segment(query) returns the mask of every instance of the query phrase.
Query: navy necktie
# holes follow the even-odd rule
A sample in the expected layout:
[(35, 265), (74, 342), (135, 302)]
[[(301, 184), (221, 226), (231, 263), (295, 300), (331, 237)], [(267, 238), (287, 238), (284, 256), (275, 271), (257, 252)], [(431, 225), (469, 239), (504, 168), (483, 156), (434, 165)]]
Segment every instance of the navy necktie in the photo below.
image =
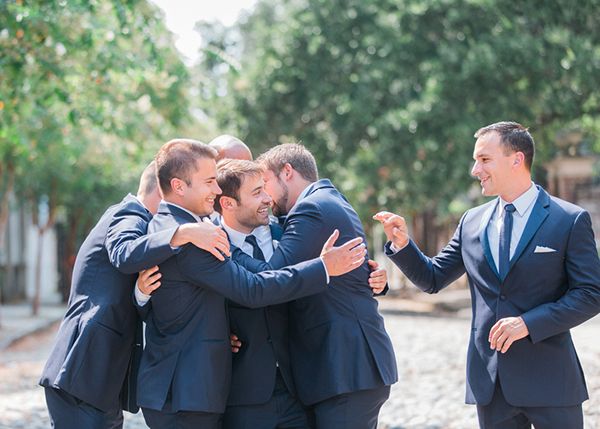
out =
[(510, 249), (513, 221), (513, 213), (516, 209), (513, 204), (506, 204), (504, 207), (505, 212), (502, 226), (500, 231), (499, 248), (499, 273), (501, 278), (504, 279), (508, 273), (510, 261)]
[(264, 261), (266, 261), (264, 255), (257, 242), (256, 237), (252, 235), (247, 235), (244, 241), (248, 243), (252, 246), (253, 250), (253, 258), (258, 259)]

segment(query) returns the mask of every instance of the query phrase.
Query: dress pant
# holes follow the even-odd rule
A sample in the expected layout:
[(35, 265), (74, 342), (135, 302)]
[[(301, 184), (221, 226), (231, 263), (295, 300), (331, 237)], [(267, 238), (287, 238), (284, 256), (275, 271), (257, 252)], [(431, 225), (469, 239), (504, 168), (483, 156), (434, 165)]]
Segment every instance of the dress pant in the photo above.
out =
[(494, 394), (490, 404), (483, 406), (477, 405), (479, 424), (481, 429), (531, 429), (532, 425), (537, 429), (583, 429), (583, 414), (581, 404), (567, 407), (517, 407), (509, 404), (505, 398), (499, 380), (497, 380)]
[(167, 411), (160, 411), (147, 408), (142, 408), (145, 421), (149, 428), (154, 429), (219, 429), (222, 427), (221, 422), (222, 414), (213, 413), (182, 411), (175, 412)]
[(376, 429), (378, 420), (378, 415), (381, 407), (389, 397), (390, 391), (390, 386), (382, 386), (374, 389), (364, 390), (338, 395), (313, 405), (311, 409), (311, 427), (318, 429)]
[(46, 400), (51, 422), (51, 427), (57, 429), (121, 429), (123, 426), (123, 415), (121, 409), (117, 409), (106, 412), (102, 411), (62, 390), (48, 387), (44, 387)]
[(281, 375), (278, 369), (276, 379), (273, 395), (265, 404), (251, 405), (228, 406), (223, 417), (223, 429), (306, 429), (310, 427), (308, 421), (307, 413), (299, 401), (291, 395)]

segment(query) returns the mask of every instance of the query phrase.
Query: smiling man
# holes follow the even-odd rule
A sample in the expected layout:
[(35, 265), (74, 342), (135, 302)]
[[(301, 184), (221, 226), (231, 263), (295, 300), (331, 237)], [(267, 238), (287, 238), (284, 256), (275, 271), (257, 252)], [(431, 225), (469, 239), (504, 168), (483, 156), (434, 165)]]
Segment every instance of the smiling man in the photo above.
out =
[[(280, 304), (251, 310), (230, 300), (228, 308), (231, 331), (243, 342), (239, 351), (233, 355), (231, 388), (223, 421), (224, 429), (244, 429), (307, 428), (309, 424), (303, 407), (297, 399), (293, 380), (288, 347), (288, 304)], [(225, 160), (218, 163), (217, 181), (222, 190), (215, 209), (221, 214), (221, 223), (233, 245), (247, 254), (268, 261), (272, 256), (277, 243), (281, 238), (282, 230), (276, 219), (268, 217), (272, 200), (265, 190), (262, 168), (256, 163), (243, 160)]]
[(534, 140), (526, 128), (515, 122), (499, 122), (482, 128), (475, 133), (474, 164), (471, 174), (480, 181), (483, 195), (499, 197), (465, 213), (451, 241), (437, 256), (430, 258), (424, 255), (410, 239), (404, 218), (388, 212), (379, 213), (373, 217), (382, 222), (387, 236), (386, 253), (418, 288), (435, 294), (466, 272), (471, 292), (473, 319), (467, 362), (467, 403), (476, 404), (481, 429), (541, 428), (548, 429), (583, 429), (582, 402), (588, 398), (583, 374), (569, 331), (600, 312), (600, 265), (589, 214), (579, 207), (552, 196), (531, 181), (531, 170), (534, 154)]

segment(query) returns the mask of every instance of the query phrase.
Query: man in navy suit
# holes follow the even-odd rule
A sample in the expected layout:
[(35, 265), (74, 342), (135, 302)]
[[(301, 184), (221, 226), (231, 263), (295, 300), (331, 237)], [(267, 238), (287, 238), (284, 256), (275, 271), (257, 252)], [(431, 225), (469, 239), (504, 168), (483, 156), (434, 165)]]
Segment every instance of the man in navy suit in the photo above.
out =
[(133, 351), (141, 346), (135, 332), (139, 324), (131, 296), (138, 271), (152, 266), (173, 255), (177, 247), (191, 241), (215, 254), (228, 253), (228, 240), (220, 229), (208, 224), (177, 226), (146, 236), (147, 225), (157, 208), (160, 199), (153, 161), (143, 172), (137, 196), (128, 195), (120, 203), (109, 208), (91, 231), (78, 252), (74, 269), (68, 309), (41, 377), (40, 384), (45, 387), (46, 398), (53, 428), (122, 428), (123, 418), (121, 408), (137, 413), (133, 375), (136, 364)]
[[(383, 319), (378, 312), (376, 300), (368, 287), (369, 269), (366, 261), (359, 269), (332, 280), (334, 286), (323, 293), (299, 299), (289, 305), (290, 319), (289, 340), (292, 371), (300, 401), (310, 406), (313, 423), (318, 429), (367, 429), (376, 427), (379, 410), (389, 396), (390, 385), (397, 381), (396, 362), (391, 342), (385, 330)], [(247, 260), (243, 263), (254, 271), (280, 267), (317, 256), (327, 231), (338, 227), (342, 238), (365, 235), (358, 216), (344, 196), (326, 179), (318, 180), (317, 165), (312, 155), (303, 145), (285, 144), (274, 147), (258, 159), (264, 168), (265, 188), (273, 200), (273, 212), (276, 216), (287, 215), (283, 225), (284, 233), (278, 246), (268, 264), (259, 264)]]
[[(161, 287), (152, 294), (152, 305), (147, 318), (146, 340), (138, 380), (139, 404), (142, 408), (147, 424), (152, 428), (189, 427), (218, 428), (225, 407), (231, 376), (231, 354), (229, 346), (229, 331), (224, 296), (242, 304), (253, 307), (275, 304), (329, 289), (327, 277), (342, 275), (362, 265), (366, 252), (361, 238), (356, 238), (337, 248), (332, 247), (338, 234), (334, 233), (326, 243), (320, 256), (282, 270), (252, 275), (229, 259), (219, 261), (208, 253), (192, 246), (185, 246), (175, 255), (160, 265)], [(213, 211), (214, 200), (221, 192), (216, 180), (216, 150), (202, 143), (178, 138), (163, 145), (156, 157), (158, 180), (164, 199), (148, 227), (151, 233), (167, 230), (187, 222), (199, 221)]]
[[(288, 320), (288, 306), (283, 304), (256, 309), (251, 309), (229, 301), (228, 309), (231, 330), (234, 334), (234, 343), (238, 348), (232, 363), (232, 383), (224, 418), (224, 429), (264, 429), (307, 428), (309, 424), (305, 410), (298, 400), (290, 366)], [(225, 160), (217, 164), (217, 181), (223, 193), (216, 201), (216, 210), (222, 214), (220, 223), (227, 233), (232, 245), (249, 255), (264, 261), (269, 261), (282, 236), (283, 230), (276, 219), (268, 216), (272, 200), (265, 190), (262, 168), (256, 163), (242, 160)], [(376, 269), (374, 261), (368, 261), (374, 264), (369, 281), (371, 288), (380, 293), (388, 283), (385, 270)]]
[(383, 223), (387, 237), (386, 252), (414, 284), (425, 292), (436, 293), (466, 272), (471, 292), (473, 320), (467, 359), (467, 403), (476, 404), (481, 428), (516, 428), (573, 429), (583, 428), (582, 402), (588, 398), (583, 374), (569, 330), (600, 312), (600, 265), (589, 214), (579, 207), (552, 196), (531, 181), (531, 169), (534, 153), (534, 141), (527, 129), (515, 122), (499, 122), (477, 130), (473, 157), (475, 161), (471, 174), (480, 180), (483, 195), (497, 198), (464, 214), (452, 239), (438, 255), (432, 258), (425, 256), (410, 239), (404, 218), (387, 212), (378, 213), (375, 218)]
[[(245, 429), (308, 428), (308, 422), (304, 408), (297, 399), (289, 361), (288, 340), (288, 309), (286, 303), (253, 309), (228, 301), (228, 311), (231, 331), (244, 343), (232, 358), (231, 387), (223, 420), (224, 429)], [(282, 230), (277, 221), (268, 216), (272, 200), (264, 190), (263, 171), (258, 164), (250, 161), (228, 159), (217, 163), (217, 181), (222, 191), (216, 202), (216, 210), (221, 214), (220, 223), (227, 233), (232, 245), (250, 255), (269, 261), (282, 234)]]

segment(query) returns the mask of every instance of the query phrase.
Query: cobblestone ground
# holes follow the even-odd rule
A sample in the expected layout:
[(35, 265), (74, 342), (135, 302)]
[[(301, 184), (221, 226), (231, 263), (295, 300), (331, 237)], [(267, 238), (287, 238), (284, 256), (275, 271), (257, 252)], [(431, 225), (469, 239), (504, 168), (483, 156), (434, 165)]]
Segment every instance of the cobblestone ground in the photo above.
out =
[[(401, 380), (393, 387), (390, 399), (383, 407), (380, 418), (380, 429), (469, 429), (477, 427), (475, 407), (464, 405), (464, 380), (466, 347), (470, 323), (468, 317), (437, 317), (400, 315), (392, 312), (385, 315), (388, 330), (393, 339)], [(44, 400), (42, 388), (37, 386), (37, 381), (53, 340), (56, 330), (56, 326), (46, 331), (30, 336), (0, 354), (0, 429), (38, 429), (50, 427)], [(573, 330), (573, 335), (586, 376), (591, 399), (584, 404), (586, 429), (600, 429), (600, 316)], [(126, 413), (125, 429), (137, 429), (146, 428), (141, 414), (133, 415)]]

